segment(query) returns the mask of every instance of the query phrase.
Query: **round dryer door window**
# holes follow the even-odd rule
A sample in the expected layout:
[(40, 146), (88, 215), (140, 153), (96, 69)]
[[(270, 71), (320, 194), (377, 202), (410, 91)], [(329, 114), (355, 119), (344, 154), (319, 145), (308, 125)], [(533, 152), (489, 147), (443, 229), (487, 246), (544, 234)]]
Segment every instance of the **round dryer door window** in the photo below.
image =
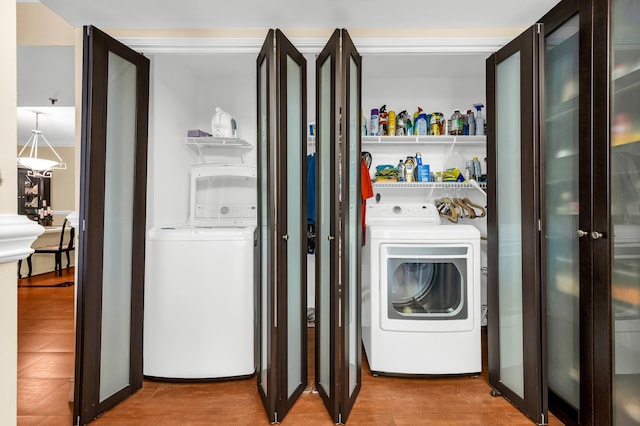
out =
[(428, 320), (437, 320), (466, 319), (468, 315), (466, 299), (467, 289), (466, 278), (466, 259), (438, 259), (402, 258), (387, 258), (387, 288), (388, 314), (389, 318), (415, 320), (423, 319)]

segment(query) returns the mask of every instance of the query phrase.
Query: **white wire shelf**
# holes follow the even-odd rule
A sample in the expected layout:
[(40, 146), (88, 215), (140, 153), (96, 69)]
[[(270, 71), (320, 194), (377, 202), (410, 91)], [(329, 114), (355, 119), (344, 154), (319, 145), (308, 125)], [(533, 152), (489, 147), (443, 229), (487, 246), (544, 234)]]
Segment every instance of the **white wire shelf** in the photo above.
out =
[[(373, 188), (401, 188), (410, 189), (417, 188), (452, 189), (476, 189), (471, 183), (465, 182), (373, 182)], [(483, 182), (479, 182), (478, 185), (483, 189), (487, 189), (487, 184)]]
[(482, 145), (486, 144), (486, 136), (476, 136), (462, 135), (458, 136), (438, 135), (425, 135), (421, 136), (362, 136), (362, 144), (379, 144), (381, 145), (390, 144), (390, 145), (403, 143), (408, 144), (431, 144), (435, 145), (439, 144), (444, 145), (456, 144), (467, 145)]
[(227, 148), (250, 149), (254, 147), (251, 144), (245, 140), (240, 138), (235, 137), (185, 137), (185, 144), (201, 148)]

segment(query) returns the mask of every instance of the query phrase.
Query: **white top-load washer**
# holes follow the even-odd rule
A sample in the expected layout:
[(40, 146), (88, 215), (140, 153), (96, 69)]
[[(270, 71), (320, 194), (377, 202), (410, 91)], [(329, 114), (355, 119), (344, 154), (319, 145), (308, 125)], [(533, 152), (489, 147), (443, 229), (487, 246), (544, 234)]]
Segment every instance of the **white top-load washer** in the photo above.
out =
[(472, 225), (443, 225), (436, 207), (431, 204), (388, 204), (371, 202), (367, 204), (367, 224), (366, 241), (363, 251), (362, 290), (362, 330), (363, 342), (370, 369), (375, 374), (408, 375), (478, 374), (481, 370), (480, 232)]
[(188, 225), (153, 228), (147, 233), (146, 258), (144, 332), (144, 375), (151, 378), (166, 379), (214, 379), (247, 377), (254, 373), (254, 257), (256, 218), (256, 167), (247, 165), (219, 165), (205, 164), (191, 167), (191, 212)]

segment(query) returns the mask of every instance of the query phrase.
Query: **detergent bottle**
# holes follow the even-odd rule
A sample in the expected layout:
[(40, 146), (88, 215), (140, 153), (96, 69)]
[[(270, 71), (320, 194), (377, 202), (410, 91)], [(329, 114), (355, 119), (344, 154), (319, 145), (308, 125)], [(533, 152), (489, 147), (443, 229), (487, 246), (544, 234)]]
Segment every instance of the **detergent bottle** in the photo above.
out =
[(405, 181), (408, 182), (414, 182), (415, 174), (415, 162), (414, 157), (408, 156), (404, 162), (405, 166)]
[(215, 107), (215, 112), (211, 120), (212, 134), (215, 137), (237, 137), (237, 127), (235, 119), (232, 118), (231, 115), (225, 112), (218, 107)]
[(417, 135), (418, 135), (418, 131), (417, 120), (419, 116), (422, 112), (423, 111), (421, 107), (418, 107), (417, 111), (413, 114), (413, 124), (414, 124), (413, 128), (414, 130), (412, 134)]

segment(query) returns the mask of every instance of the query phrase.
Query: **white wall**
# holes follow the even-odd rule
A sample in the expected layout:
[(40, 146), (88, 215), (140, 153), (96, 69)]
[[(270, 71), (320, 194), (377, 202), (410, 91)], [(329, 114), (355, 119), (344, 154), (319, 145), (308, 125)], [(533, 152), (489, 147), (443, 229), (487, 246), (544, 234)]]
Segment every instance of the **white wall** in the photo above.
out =
[[(148, 227), (185, 224), (188, 218), (189, 208), (189, 167), (199, 162), (198, 155), (184, 143), (187, 130), (198, 129), (211, 133), (211, 120), (217, 105), (236, 119), (238, 127), (238, 136), (246, 140), (255, 147), (256, 135), (256, 55), (158, 55), (152, 58), (152, 78), (150, 118), (151, 126), (149, 145), (149, 181)], [(223, 149), (208, 151), (214, 155), (213, 161), (223, 163), (256, 163), (256, 149)]]
[[(17, 135), (16, 125), (17, 119), (16, 109), (17, 97), (16, 76), (17, 72), (16, 47), (16, 2), (3, 0), (0, 4), (0, 56), (2, 60), (0, 66), (0, 180), (0, 214), (16, 214), (16, 205), (17, 187), (15, 143)], [(17, 297), (16, 264), (11, 262), (0, 265), (0, 424), (10, 426), (16, 424), (17, 404), (16, 400), (17, 372)]]

